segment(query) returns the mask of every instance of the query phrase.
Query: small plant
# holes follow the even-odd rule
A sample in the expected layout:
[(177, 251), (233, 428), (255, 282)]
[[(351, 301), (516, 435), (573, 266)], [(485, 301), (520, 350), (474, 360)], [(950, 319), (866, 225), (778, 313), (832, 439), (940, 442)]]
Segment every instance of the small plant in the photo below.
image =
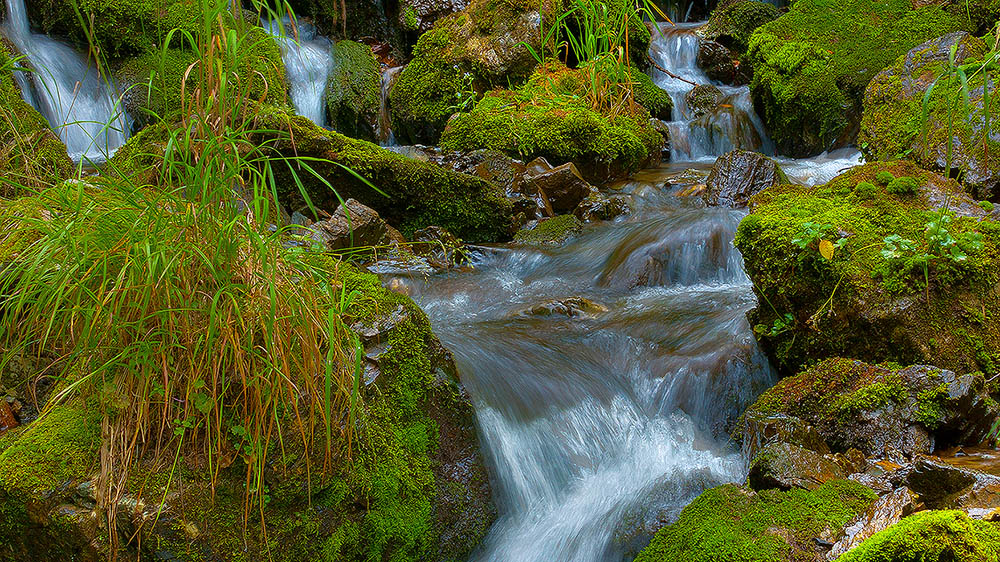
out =
[(977, 232), (966, 232), (955, 237), (950, 230), (953, 219), (951, 214), (944, 209), (931, 215), (925, 227), (925, 234), (922, 246), (897, 234), (890, 235), (884, 239), (884, 246), (881, 253), (884, 258), (898, 269), (910, 269), (917, 267), (923, 270), (925, 285), (929, 294), (929, 267), (935, 260), (956, 263), (961, 263), (967, 261), (969, 251), (978, 252), (983, 248), (983, 235)]
[(980, 201), (979, 204), (980, 208), (981, 208), (988, 213), (992, 213), (995, 207), (993, 203), (989, 201)]
[(767, 337), (776, 337), (793, 329), (795, 321), (794, 317), (791, 313), (787, 313), (776, 318), (771, 326), (760, 324), (754, 327), (754, 331), (758, 336)]
[(835, 228), (829, 224), (811, 222), (811, 221), (802, 224), (797, 235), (791, 242), (801, 249), (811, 248), (817, 251), (827, 260), (832, 260), (836, 250), (845, 246), (847, 242), (847, 238), (838, 237), (837, 241), (833, 242), (828, 239)]
[(853, 192), (859, 199), (866, 200), (871, 200), (876, 196), (878, 189), (875, 185), (869, 182), (860, 182), (855, 188)]
[(899, 195), (909, 195), (914, 194), (917, 192), (919, 185), (918, 181), (914, 178), (909, 176), (905, 176), (896, 178), (889, 182), (886, 189), (891, 193)]
[(885, 171), (880, 171), (876, 176), (876, 181), (882, 185), (886, 186), (895, 180), (896, 178), (891, 172)]

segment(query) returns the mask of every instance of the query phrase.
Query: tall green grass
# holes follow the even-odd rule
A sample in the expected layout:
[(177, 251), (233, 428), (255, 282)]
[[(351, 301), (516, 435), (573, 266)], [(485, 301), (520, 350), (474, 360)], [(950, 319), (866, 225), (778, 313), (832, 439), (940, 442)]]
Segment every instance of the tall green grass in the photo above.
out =
[[(170, 31), (164, 44), (190, 49), (200, 56), (185, 72), (182, 112), (157, 117), (168, 132), (166, 142), (143, 156), (156, 163), (152, 182), (114, 175), (32, 191), (30, 196), (0, 202), (0, 353), (54, 357), (60, 387), (47, 409), (69, 402), (85, 403), (103, 413), (100, 491), (110, 528), (114, 529), (115, 510), (140, 462), (174, 466), (181, 457), (202, 459), (213, 480), (237, 458), (246, 468), (246, 516), (266, 506), (265, 467), (281, 461), (289, 446), (319, 453), (306, 456), (310, 474), (348, 460), (360, 408), (361, 345), (344, 320), (354, 298), (338, 282), (338, 263), (323, 255), (293, 249), (288, 242), (297, 232), (281, 225), (274, 166), (285, 166), (295, 174), (314, 173), (305, 158), (276, 158), (270, 147), (288, 133), (258, 128), (253, 116), (261, 100), (250, 94), (270, 89), (261, 75), (240, 75), (232, 69), (247, 68), (249, 24), (239, 14), (242, 6), (201, 0), (201, 32)], [(162, 64), (140, 88), (149, 91), (164, 72)]]

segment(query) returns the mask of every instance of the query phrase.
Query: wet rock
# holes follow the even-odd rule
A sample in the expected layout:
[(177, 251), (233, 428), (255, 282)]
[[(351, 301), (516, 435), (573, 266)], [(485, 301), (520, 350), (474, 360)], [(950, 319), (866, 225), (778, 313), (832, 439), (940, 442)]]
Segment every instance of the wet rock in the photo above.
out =
[(816, 429), (799, 418), (782, 414), (769, 414), (751, 410), (744, 415), (741, 421), (742, 443), (742, 450), (745, 458), (750, 459), (756, 458), (759, 452), (768, 445), (784, 443), (795, 445), (822, 455), (830, 452), (829, 448)]
[(1000, 410), (988, 394), (982, 374), (961, 375), (927, 366), (916, 366), (895, 370), (844, 359), (830, 359), (798, 375), (783, 380), (762, 395), (746, 414), (744, 419), (755, 420), (760, 416), (782, 414), (798, 417), (815, 428), (832, 450), (841, 451), (856, 448), (868, 455), (879, 457), (894, 449), (908, 456), (930, 453), (935, 447), (981, 442)]
[[(950, 127), (947, 120), (947, 100), (960, 98), (960, 85), (942, 82), (935, 87), (935, 94), (929, 99), (930, 109), (927, 124), (915, 128), (909, 123), (922, 121), (924, 96), (940, 73), (946, 68), (953, 48), (957, 65), (981, 59), (988, 48), (982, 40), (964, 32), (956, 32), (931, 40), (912, 49), (892, 65), (875, 76), (865, 92), (859, 144), (870, 159), (889, 159), (905, 152), (928, 169), (943, 170), (948, 166), (949, 150), (951, 154), (952, 177), (960, 173), (964, 184), (976, 198), (995, 200), (1000, 196), (1000, 159), (989, 150), (983, 151), (985, 123), (983, 116), (983, 81), (981, 73), (972, 74), (968, 85), (970, 94), (970, 117), (957, 119)], [(991, 87), (991, 95), (997, 94), (995, 82)], [(995, 134), (991, 134), (991, 143), (1000, 140)]]
[(749, 67), (741, 65), (732, 51), (718, 42), (704, 39), (699, 42), (699, 49), (697, 57), (697, 64), (711, 80), (734, 86), (741, 86), (750, 82)]
[(556, 217), (541, 220), (532, 225), (521, 230), (515, 235), (515, 242), (526, 245), (543, 246), (560, 245), (579, 232), (583, 226), (581, 221), (573, 215), (561, 215)]
[(693, 118), (699, 118), (710, 113), (714, 112), (725, 96), (719, 88), (713, 85), (698, 85), (691, 89), (685, 96), (685, 100), (687, 104), (689, 112)]
[[(937, 509), (945, 507), (948, 498), (968, 488), (977, 482), (977, 476), (971, 472), (961, 469), (928, 457), (919, 457), (914, 463), (898, 473), (897, 478), (905, 479), (905, 485), (918, 494), (921, 500), (929, 509)], [(994, 480), (1000, 483), (1000, 478)]]
[(350, 137), (372, 141), (376, 140), (376, 127), (380, 102), (379, 95), (381, 80), (381, 71), (371, 46), (343, 39), (333, 46), (333, 66), (328, 77), (325, 94), (328, 121), (334, 129)]
[(759, 452), (750, 467), (747, 482), (750, 487), (756, 490), (762, 490), (774, 488), (785, 490), (796, 488), (812, 490), (829, 481), (844, 479), (850, 474), (830, 455), (825, 455), (788, 443), (775, 443), (766, 446)]
[(336, 209), (332, 216), (311, 226), (315, 235), (324, 245), (329, 252), (361, 247), (399, 245), (406, 242), (401, 234), (381, 219), (377, 212), (354, 199), (349, 199)]
[(551, 316), (558, 315), (573, 318), (589, 318), (608, 312), (607, 307), (582, 297), (569, 297), (571, 298), (555, 300), (540, 304), (524, 311), (520, 314), (531, 316)]
[(435, 22), (442, 18), (465, 9), (469, 4), (468, 0), (405, 0), (400, 3), (398, 19), (400, 27), (405, 30), (419, 34), (425, 33), (432, 28)]
[(906, 487), (901, 487), (881, 497), (856, 519), (845, 527), (843, 537), (834, 544), (827, 556), (827, 560), (833, 561), (843, 554), (854, 548), (873, 535), (890, 527), (922, 507), (916, 495)]
[(611, 220), (621, 216), (629, 214), (631, 210), (628, 197), (623, 195), (615, 195), (609, 196), (599, 193), (594, 193), (589, 196), (580, 203), (572, 213), (583, 222), (589, 222)]
[(591, 196), (596, 197), (600, 195), (596, 188), (585, 180), (576, 166), (571, 162), (547, 170), (543, 169), (543, 164), (537, 162), (529, 165), (525, 178), (525, 194), (541, 196), (546, 203), (546, 207), (551, 209), (554, 214), (572, 213), (580, 203)]
[(742, 150), (734, 150), (718, 158), (706, 182), (706, 203), (712, 206), (724, 206), (742, 208), (747, 206), (751, 197), (771, 186), (790, 182), (775, 160), (754, 152)]
[(464, 246), (462, 241), (443, 228), (432, 226), (415, 232), (410, 243), (409, 248), (418, 255), (427, 259), (433, 267), (439, 270), (450, 268), (465, 261)]
[(716, 42), (741, 54), (747, 49), (750, 37), (757, 28), (779, 17), (779, 10), (769, 3), (752, 0), (733, 0), (726, 2), (722, 2), (718, 8), (713, 11), (707, 24), (696, 31), (700, 37)]
[(0, 434), (10, 429), (17, 427), (19, 423), (13, 412), (10, 404), (5, 400), (0, 399)]

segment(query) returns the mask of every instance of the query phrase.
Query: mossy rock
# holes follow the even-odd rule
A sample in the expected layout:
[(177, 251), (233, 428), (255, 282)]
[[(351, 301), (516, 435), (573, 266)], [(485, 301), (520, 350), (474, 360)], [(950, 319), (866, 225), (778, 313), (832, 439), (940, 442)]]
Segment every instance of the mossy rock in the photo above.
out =
[(12, 196), (25, 188), (35, 188), (53, 185), (71, 176), (74, 170), (65, 145), (50, 128), (47, 120), (24, 100), (12, 73), (14, 57), (0, 41), (0, 179), (0, 196)]
[(872, 536), (855, 549), (837, 559), (841, 562), (997, 562), (1000, 558), (1000, 523), (972, 519), (962, 511), (924, 511), (909, 516), (891, 527)]
[[(979, 199), (1000, 200), (1000, 142), (993, 136), (987, 137), (984, 133), (986, 126), (983, 76), (981, 72), (969, 72), (968, 86), (970, 94), (969, 113), (965, 110), (960, 80), (956, 78), (938, 80), (930, 98), (926, 122), (924, 118), (923, 100), (932, 83), (948, 70), (951, 49), (956, 48), (956, 65), (974, 64), (985, 56), (988, 48), (982, 40), (963, 32), (949, 34), (927, 42), (913, 49), (875, 77), (866, 91), (859, 143), (867, 156), (872, 159), (892, 159), (903, 153), (929, 169), (943, 170), (949, 166), (949, 142), (952, 152), (950, 164), (953, 174), (959, 175), (969, 191)], [(1000, 111), (1000, 105), (994, 97), (991, 101), (991, 112)], [(991, 96), (1000, 94), (994, 82), (991, 88)]]
[[(119, 554), (129, 559), (198, 561), (211, 560), (298, 562), (302, 560), (424, 560), (445, 562), (464, 559), (483, 538), (497, 515), (478, 443), (473, 406), (457, 382), (454, 364), (431, 331), (427, 317), (409, 298), (384, 289), (378, 277), (344, 264), (333, 264), (335, 281), (355, 297), (343, 316), (368, 347), (379, 346), (376, 377), (363, 387), (362, 413), (351, 457), (336, 453), (332, 464), (324, 464), (323, 445), (304, 451), (296, 421), (284, 419), (282, 440), (275, 439), (265, 474), (268, 501), (244, 521), (247, 470), (242, 457), (234, 453), (229, 465), (211, 468), (203, 459), (187, 458), (177, 464), (142, 458), (126, 483), (127, 495), (116, 521), (121, 541)], [(106, 514), (96, 500), (93, 476), (99, 471), (102, 409), (82, 405), (98, 402), (90, 386), (82, 385), (72, 404), (55, 406), (45, 417), (0, 436), (0, 559), (12, 562), (107, 559), (110, 548), (107, 535), (98, 524)]]
[(761, 562), (789, 562), (815, 559), (814, 540), (828, 541), (838, 535), (843, 527), (872, 504), (878, 496), (870, 489), (853, 481), (837, 480), (823, 484), (813, 491), (797, 489), (787, 491), (769, 490), (755, 492), (747, 488), (729, 484), (707, 490), (683, 510), (676, 522), (659, 530), (648, 547), (635, 558), (636, 562), (711, 562), (722, 561)]
[(778, 18), (781, 12), (772, 4), (755, 0), (737, 0), (730, 2), (725, 2), (713, 11), (707, 24), (698, 30), (698, 35), (707, 39), (719, 43), (738, 54), (744, 53), (749, 46), (749, 40), (754, 30), (763, 25)]
[(925, 41), (969, 26), (968, 20), (934, 5), (914, 9), (911, 0), (798, 0), (785, 15), (758, 28), (750, 38), (747, 59), (755, 71), (751, 89), (755, 103), (780, 153), (798, 157), (811, 156), (829, 149), (850, 144), (856, 135), (864, 91), (872, 77), (910, 49)]
[(493, 88), (521, 84), (529, 75), (537, 62), (528, 47), (540, 50), (542, 13), (552, 9), (549, 0), (541, 4), (533, 0), (473, 0), (465, 10), (439, 20), (431, 30), (421, 35), (413, 52), (412, 60), (400, 74), (390, 92), (390, 104), (395, 135), (404, 143), (436, 144), (450, 116), (467, 107), (480, 94)]
[(496, 150), (526, 160), (543, 157), (555, 165), (574, 162), (588, 180), (595, 183), (605, 183), (609, 178), (626, 175), (659, 160), (664, 139), (650, 123), (649, 114), (641, 108), (634, 114), (606, 115), (595, 109), (580, 93), (586, 88), (587, 70), (570, 70), (558, 63), (549, 63), (536, 70), (527, 84), (516, 90), (499, 90), (488, 93), (471, 111), (453, 116), (441, 139), (441, 146), (449, 150), (470, 151), (480, 149)]
[[(298, 178), (314, 206), (329, 211), (340, 205), (340, 199), (354, 198), (374, 209), (387, 221), (407, 235), (431, 225), (445, 228), (464, 240), (481, 242), (507, 240), (511, 235), (513, 206), (497, 187), (479, 178), (446, 170), (433, 164), (411, 159), (368, 142), (349, 138), (336, 132), (326, 130), (284, 108), (261, 106), (252, 112), (261, 144), (269, 146), (279, 155), (304, 157), (311, 168), (329, 184), (323, 182), (304, 169), (296, 170)], [(168, 126), (162, 123), (147, 128), (131, 138), (109, 161), (108, 166), (119, 174), (151, 183), (157, 172), (155, 167), (167, 144)], [(288, 166), (276, 166), (278, 194), (282, 203), (293, 210), (309, 211)]]
[(372, 141), (376, 140), (375, 128), (378, 118), (381, 89), (381, 74), (379, 65), (371, 48), (363, 44), (342, 39), (333, 46), (334, 66), (327, 83), (326, 98), (329, 124), (337, 131), (348, 136)]
[(990, 395), (985, 379), (980, 373), (961, 375), (928, 366), (894, 367), (873, 365), (850, 359), (834, 358), (823, 361), (799, 374), (784, 379), (763, 394), (744, 414), (738, 431), (753, 442), (752, 427), (770, 416), (792, 416), (814, 428), (833, 451), (842, 453), (854, 448), (876, 458), (890, 450), (901, 451), (909, 455), (930, 454), (933, 450), (963, 445), (975, 445), (985, 439), (1000, 410)]
[[(760, 303), (750, 316), (762, 348), (785, 376), (827, 357), (848, 356), (871, 362), (890, 360), (903, 364), (927, 364), (962, 373), (980, 370), (992, 374), (1000, 369), (1000, 319), (993, 311), (1000, 310), (1000, 226), (953, 181), (923, 170), (911, 162), (872, 163), (851, 169), (827, 184), (813, 188), (784, 184), (766, 189), (751, 200), (752, 212), (740, 225), (735, 238)], [(893, 257), (884, 254), (886, 238), (894, 235), (913, 242), (915, 248), (926, 248), (928, 223), (937, 220), (944, 205), (949, 205), (951, 222), (946, 228), (967, 252), (965, 260), (935, 257), (923, 261), (916, 250)], [(876, 179), (885, 170), (895, 177), (912, 176), (920, 187), (914, 195), (892, 195)], [(830, 260), (819, 253), (820, 240), (842, 244)], [(982, 236), (980, 250), (968, 240), (975, 232)], [(854, 192), (862, 184), (874, 185), (863, 193)]]

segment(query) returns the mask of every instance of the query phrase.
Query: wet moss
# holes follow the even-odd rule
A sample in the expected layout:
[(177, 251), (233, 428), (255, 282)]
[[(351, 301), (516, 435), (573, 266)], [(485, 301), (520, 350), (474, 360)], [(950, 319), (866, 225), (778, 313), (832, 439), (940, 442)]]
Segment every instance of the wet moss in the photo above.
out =
[(562, 215), (539, 222), (534, 228), (520, 231), (515, 235), (515, 242), (527, 245), (559, 245), (581, 230), (583, 223), (573, 215)]
[(771, 4), (754, 0), (739, 0), (739, 1), (724, 3), (713, 11), (707, 25), (698, 31), (699, 35), (718, 42), (740, 54), (744, 53), (749, 46), (749, 40), (754, 30), (763, 25), (778, 18), (780, 14), (777, 8)]
[(528, 160), (541, 156), (553, 163), (575, 162), (582, 170), (590, 170), (596, 165), (612, 170), (634, 172), (660, 154), (663, 138), (649, 123), (649, 113), (640, 108), (637, 114), (604, 115), (583, 96), (587, 70), (571, 70), (557, 63), (550, 63), (538, 69), (524, 86), (516, 90), (497, 90), (486, 95), (471, 111), (453, 116), (441, 139), (441, 147), (451, 150), (469, 151), (480, 149), (496, 150)]
[(374, 126), (378, 118), (381, 77), (379, 65), (371, 48), (366, 45), (351, 41), (344, 40), (336, 43), (334, 49), (334, 68), (327, 82), (326, 100), (329, 121), (335, 130), (348, 136), (370, 140), (375, 140)]
[(927, 40), (961, 29), (966, 25), (961, 18), (936, 6), (913, 9), (910, 0), (847, 0), (798, 0), (785, 15), (757, 29), (749, 41), (748, 58), (754, 69), (752, 93), (779, 151), (795, 156), (808, 156), (850, 141), (851, 115), (859, 115), (864, 89), (875, 74), (912, 48)]
[[(739, 226), (735, 240), (761, 303), (754, 315), (761, 343), (778, 369), (788, 375), (822, 358), (847, 355), (872, 362), (889, 360), (907, 364), (926, 363), (961, 372), (984, 370), (975, 345), (963, 333), (979, 338), (987, 348), (1000, 344), (1000, 325), (994, 320), (975, 322), (964, 309), (991, 309), (1000, 303), (992, 288), (997, 283), (1000, 254), (1000, 225), (984, 219), (985, 212), (966, 199), (957, 183), (924, 171), (906, 161), (858, 166), (827, 184), (813, 188), (788, 185), (771, 187), (754, 198), (753, 211)], [(951, 236), (980, 232), (984, 241), (980, 251), (968, 246), (968, 259), (957, 261), (941, 258), (922, 261), (918, 252), (896, 259), (883, 254), (886, 237), (896, 235), (922, 245), (929, 221), (935, 220), (937, 207), (948, 201), (963, 212), (948, 227)], [(874, 184), (880, 171), (915, 178), (920, 188), (918, 194), (898, 196), (877, 185), (873, 197), (857, 194), (857, 186), (863, 182)], [(831, 242), (844, 240), (831, 261), (822, 257), (813, 243), (801, 248), (792, 242), (817, 225)], [(768, 329), (788, 313), (795, 319), (784, 331)]]
[(993, 562), (1000, 560), (1000, 524), (972, 519), (962, 511), (923, 511), (907, 517), (891, 527), (872, 536), (855, 549), (845, 554), (837, 560), (844, 562)]
[(871, 489), (852, 481), (830, 481), (811, 491), (796, 489), (787, 491), (769, 490), (757, 492), (731, 484), (710, 489), (703, 493), (682, 511), (677, 521), (659, 530), (649, 546), (636, 558), (636, 562), (671, 562), (675, 561), (706, 562), (738, 560), (744, 562), (780, 562), (809, 559), (814, 555), (813, 539), (836, 535), (842, 527), (872, 504), (877, 496)]

